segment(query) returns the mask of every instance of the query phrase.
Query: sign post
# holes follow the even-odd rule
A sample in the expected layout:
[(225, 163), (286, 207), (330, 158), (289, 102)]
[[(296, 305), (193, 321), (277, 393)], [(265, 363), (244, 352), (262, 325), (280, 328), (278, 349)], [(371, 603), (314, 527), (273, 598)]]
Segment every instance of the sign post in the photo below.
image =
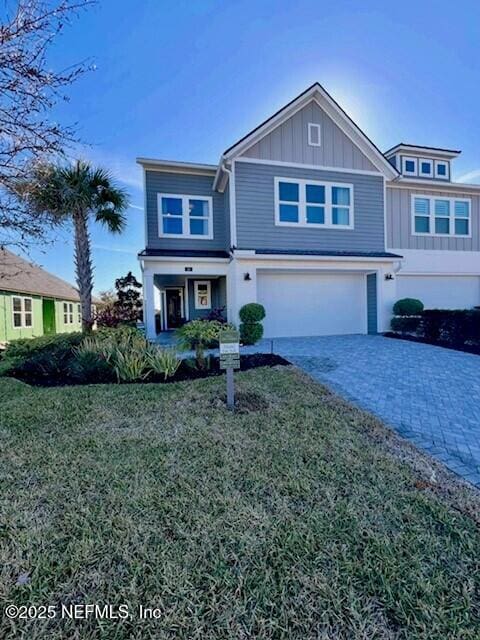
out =
[(235, 330), (227, 329), (220, 332), (219, 336), (220, 356), (220, 369), (226, 369), (227, 393), (227, 407), (233, 410), (235, 401), (234, 396), (234, 380), (233, 371), (240, 368), (239, 332)]

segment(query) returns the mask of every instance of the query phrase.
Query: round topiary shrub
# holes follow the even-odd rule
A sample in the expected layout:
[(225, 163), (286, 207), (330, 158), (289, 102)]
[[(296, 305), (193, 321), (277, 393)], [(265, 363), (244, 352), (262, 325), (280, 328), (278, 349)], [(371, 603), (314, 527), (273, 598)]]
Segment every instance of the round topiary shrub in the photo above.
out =
[(246, 324), (261, 322), (265, 317), (265, 310), (262, 304), (256, 303), (248, 303), (241, 308), (239, 312), (239, 316), (241, 321)]
[(262, 338), (264, 329), (260, 323), (241, 323), (240, 326), (240, 335), (242, 343), (246, 345), (252, 345), (259, 341)]
[(399, 300), (394, 304), (393, 309), (393, 313), (397, 316), (412, 316), (421, 315), (424, 309), (424, 305), (420, 300), (412, 298), (405, 298)]
[(262, 304), (256, 303), (248, 303), (240, 309), (239, 314), (242, 324), (240, 324), (240, 337), (243, 344), (252, 345), (256, 343), (263, 335), (263, 327), (260, 323), (265, 317), (265, 310)]

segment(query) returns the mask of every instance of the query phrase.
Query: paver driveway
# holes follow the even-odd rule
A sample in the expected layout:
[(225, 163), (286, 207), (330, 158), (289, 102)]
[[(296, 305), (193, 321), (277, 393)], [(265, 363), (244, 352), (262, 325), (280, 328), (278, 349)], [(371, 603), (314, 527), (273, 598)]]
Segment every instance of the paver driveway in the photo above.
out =
[[(452, 470), (480, 487), (480, 356), (432, 346), (377, 336), (350, 335), (306, 338), (282, 338), (274, 340), (272, 349), (345, 397), (378, 416), (400, 434), (444, 463)], [(261, 341), (261, 349), (270, 351), (270, 341)]]

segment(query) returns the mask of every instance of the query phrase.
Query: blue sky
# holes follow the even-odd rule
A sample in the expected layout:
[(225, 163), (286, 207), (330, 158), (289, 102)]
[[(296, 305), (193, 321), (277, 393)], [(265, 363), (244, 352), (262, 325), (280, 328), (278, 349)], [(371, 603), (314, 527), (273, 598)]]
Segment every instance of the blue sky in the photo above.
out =
[[(96, 71), (86, 74), (69, 92), (70, 100), (59, 107), (57, 116), (65, 123), (77, 123), (79, 135), (88, 145), (82, 149), (83, 156), (109, 168), (131, 195), (127, 229), (122, 236), (112, 236), (97, 228), (91, 228), (95, 268), (95, 291), (111, 288), (115, 279), (131, 269), (140, 277), (136, 254), (144, 247), (143, 202), (140, 171), (134, 162), (137, 156), (215, 163), (223, 150), (315, 81), (319, 81), (383, 151), (399, 141), (463, 149), (462, 155), (454, 162), (453, 177), (480, 183), (479, 71), (480, 7), (478, 1), (422, 0), (387, 3), (378, 1), (320, 0), (275, 1), (187, 0), (100, 0), (97, 6), (81, 14), (56, 44), (51, 55), (52, 66), (61, 67), (86, 59), (96, 64)], [(71, 235), (65, 231), (50, 245), (32, 250), (31, 258), (53, 272), (74, 283)]]

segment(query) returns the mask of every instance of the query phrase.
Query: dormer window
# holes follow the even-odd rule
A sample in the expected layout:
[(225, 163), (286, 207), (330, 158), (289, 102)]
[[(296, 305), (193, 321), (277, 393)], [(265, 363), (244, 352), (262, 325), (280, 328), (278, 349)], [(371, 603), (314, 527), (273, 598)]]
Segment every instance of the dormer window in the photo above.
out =
[(437, 178), (444, 179), (448, 179), (448, 163), (443, 161), (435, 161), (435, 177)]
[(433, 177), (433, 163), (431, 160), (421, 159), (420, 162), (420, 168), (419, 175), (425, 177)]
[(405, 175), (409, 175), (416, 176), (417, 174), (417, 158), (415, 158), (403, 157), (403, 174)]
[(321, 146), (321, 129), (320, 124), (314, 123), (308, 123), (308, 144), (311, 146)]

